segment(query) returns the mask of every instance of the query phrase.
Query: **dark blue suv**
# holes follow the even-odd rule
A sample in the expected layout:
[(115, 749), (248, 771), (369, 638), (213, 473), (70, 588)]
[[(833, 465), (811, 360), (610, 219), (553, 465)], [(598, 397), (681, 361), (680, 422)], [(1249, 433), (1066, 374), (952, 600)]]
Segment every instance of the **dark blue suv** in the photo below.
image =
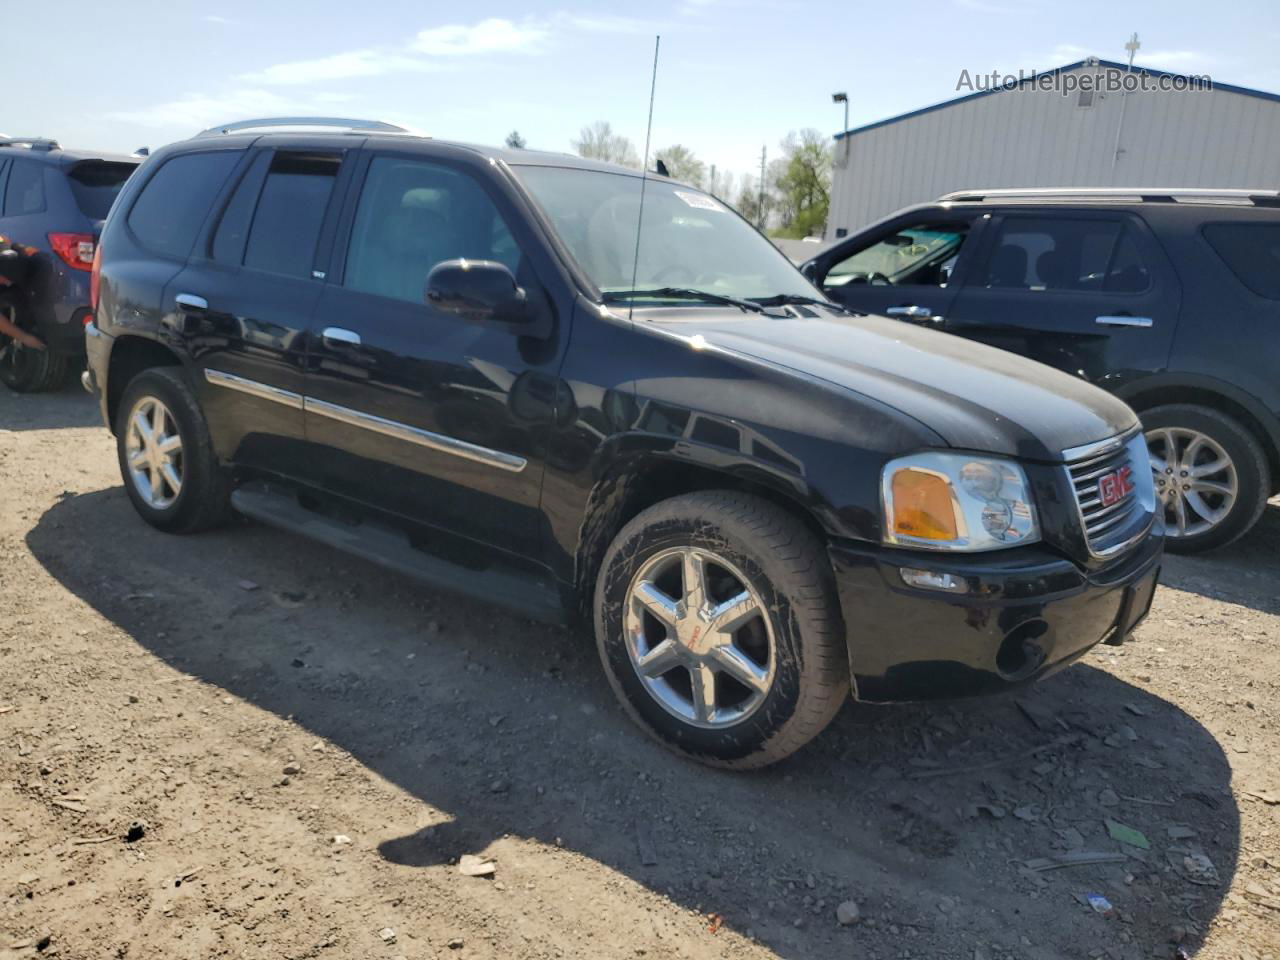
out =
[(139, 162), (138, 158), (94, 152), (63, 150), (54, 140), (0, 138), (0, 235), (37, 250), (31, 281), (0, 305), (21, 326), (39, 336), (47, 346), (45, 351), (29, 350), (0, 335), (0, 381), (14, 391), (27, 392), (55, 389), (64, 383), (68, 369), (83, 367), (85, 322), (90, 318), (90, 276), (97, 238), (114, 198)]

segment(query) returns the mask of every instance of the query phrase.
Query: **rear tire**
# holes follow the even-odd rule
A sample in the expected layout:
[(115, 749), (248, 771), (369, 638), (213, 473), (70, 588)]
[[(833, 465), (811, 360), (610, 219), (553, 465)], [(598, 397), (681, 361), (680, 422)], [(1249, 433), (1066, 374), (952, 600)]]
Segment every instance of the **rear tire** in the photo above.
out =
[(1253, 434), (1235, 419), (1212, 408), (1190, 404), (1169, 404), (1145, 410), (1140, 416), (1152, 456), (1158, 507), (1165, 510), (1167, 550), (1175, 553), (1192, 554), (1222, 547), (1239, 538), (1257, 522), (1265, 507), (1272, 484), (1266, 454)]
[(125, 389), (118, 408), (115, 427), (119, 466), (126, 491), (137, 512), (151, 525), (166, 532), (184, 534), (212, 528), (223, 524), (229, 516), (230, 473), (217, 462), (205, 417), (180, 367), (157, 367), (138, 373)]
[(781, 760), (802, 747), (829, 724), (847, 698), (850, 683), (847, 648), (833, 577), (824, 546), (800, 521), (763, 499), (733, 491), (713, 491), (678, 496), (643, 511), (621, 530), (606, 553), (598, 578), (594, 603), (597, 644), (607, 678), (629, 715), (647, 732), (673, 751), (707, 764), (734, 769), (759, 768)]
[[(10, 338), (0, 334), (0, 382), (15, 392), (22, 393), (45, 392), (61, 388), (65, 383), (70, 365), (70, 359), (47, 345), (44, 350), (33, 349), (17, 343)], [(11, 298), (0, 298), (0, 311), (12, 322), (26, 330), (36, 331), (25, 320), (22, 312)]]

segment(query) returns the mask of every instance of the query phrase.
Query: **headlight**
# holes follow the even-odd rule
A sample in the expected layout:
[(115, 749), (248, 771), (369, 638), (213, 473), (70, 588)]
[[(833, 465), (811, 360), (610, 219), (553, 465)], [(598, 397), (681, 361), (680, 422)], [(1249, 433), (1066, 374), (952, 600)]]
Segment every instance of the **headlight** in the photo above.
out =
[(882, 494), (885, 543), (916, 548), (945, 551), (986, 551), (1039, 541), (1039, 527), (1026, 476), (1020, 465), (1006, 460), (946, 452), (925, 452), (896, 459), (885, 466), (882, 476)]

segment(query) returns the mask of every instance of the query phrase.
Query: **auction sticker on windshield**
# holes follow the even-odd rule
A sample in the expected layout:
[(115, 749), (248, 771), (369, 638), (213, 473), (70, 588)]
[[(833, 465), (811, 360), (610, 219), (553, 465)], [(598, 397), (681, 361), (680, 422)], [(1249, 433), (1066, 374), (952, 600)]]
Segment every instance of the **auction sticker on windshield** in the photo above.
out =
[(689, 206), (694, 208), (719, 212), (723, 212), (723, 207), (716, 201), (708, 196), (677, 190), (674, 194)]

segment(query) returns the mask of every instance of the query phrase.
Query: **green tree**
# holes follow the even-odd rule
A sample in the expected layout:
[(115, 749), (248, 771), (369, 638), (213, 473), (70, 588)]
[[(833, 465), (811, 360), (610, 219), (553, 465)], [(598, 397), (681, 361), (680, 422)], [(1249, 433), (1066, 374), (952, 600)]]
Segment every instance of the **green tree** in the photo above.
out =
[(506, 147), (514, 149), (524, 149), (527, 145), (526, 139), (520, 134), (518, 130), (512, 130), (507, 136), (505, 140)]
[(832, 172), (832, 153), (826, 137), (814, 128), (791, 133), (781, 142), (782, 156), (772, 165), (771, 178), (777, 197), (779, 219), (778, 236), (797, 238), (822, 234), (828, 217)]
[(671, 178), (689, 183), (700, 188), (704, 186), (705, 166), (688, 147), (678, 144), (657, 151), (655, 159), (663, 162)]
[(578, 139), (572, 142), (573, 149), (582, 157), (615, 163), (635, 168), (640, 167), (641, 161), (631, 141), (622, 135), (614, 133), (610, 124), (606, 121), (598, 121), (581, 129)]

